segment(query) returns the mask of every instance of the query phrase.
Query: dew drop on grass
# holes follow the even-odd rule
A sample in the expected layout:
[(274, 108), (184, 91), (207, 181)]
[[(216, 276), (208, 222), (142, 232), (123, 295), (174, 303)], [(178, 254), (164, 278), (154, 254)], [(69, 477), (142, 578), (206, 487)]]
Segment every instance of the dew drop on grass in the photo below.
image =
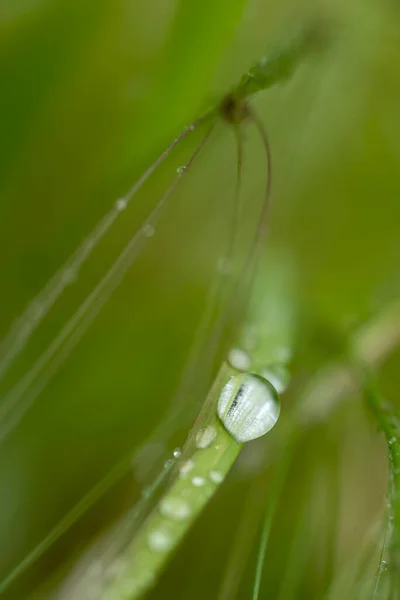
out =
[(192, 484), (196, 487), (201, 487), (205, 484), (205, 480), (203, 477), (199, 476), (194, 476), (192, 479)]
[(180, 448), (176, 448), (173, 452), (174, 459), (175, 458), (179, 458), (181, 455), (181, 450)]
[(234, 348), (229, 351), (228, 357), (228, 361), (230, 366), (236, 370), (244, 372), (248, 371), (251, 365), (251, 360), (249, 356), (246, 352), (239, 348)]
[(209, 480), (210, 478), (211, 482), (218, 485), (219, 484), (224, 480), (224, 474), (218, 471), (214, 471), (214, 470), (209, 472)]
[(170, 548), (171, 542), (169, 535), (165, 532), (161, 530), (153, 530), (148, 536), (148, 544), (150, 549), (156, 552), (161, 552), (166, 551)]
[(186, 519), (190, 516), (190, 508), (186, 501), (181, 498), (177, 497), (171, 497), (173, 498), (166, 497), (161, 501), (160, 506), (160, 512), (163, 516), (172, 520), (178, 521), (182, 521)]
[(118, 212), (121, 212), (126, 209), (127, 205), (127, 200), (124, 198), (118, 198), (115, 203), (115, 207)]
[(183, 175), (185, 171), (186, 167), (185, 166), (181, 166), (177, 168), (177, 174), (179, 177)]
[(217, 430), (213, 425), (209, 425), (204, 429), (199, 430), (196, 436), (196, 444), (197, 448), (202, 449), (208, 448), (212, 444), (215, 439), (217, 435)]
[(189, 459), (182, 464), (179, 470), (180, 476), (182, 477), (186, 477), (186, 476), (194, 467), (194, 462), (190, 459)]
[(280, 403), (277, 391), (269, 381), (258, 375), (247, 373), (231, 377), (221, 392), (218, 403), (218, 415), (226, 429), (239, 442), (246, 442), (258, 438), (271, 430), (278, 420), (280, 412)]
[(142, 232), (146, 238), (147, 236), (148, 238), (153, 236), (155, 232), (155, 228), (152, 225), (148, 224), (144, 224), (142, 228)]

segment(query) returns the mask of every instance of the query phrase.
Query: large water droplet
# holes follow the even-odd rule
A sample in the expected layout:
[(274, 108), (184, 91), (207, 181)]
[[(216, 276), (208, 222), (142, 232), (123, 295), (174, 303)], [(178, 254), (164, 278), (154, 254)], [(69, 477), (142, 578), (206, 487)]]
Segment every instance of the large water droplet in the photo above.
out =
[(241, 375), (231, 377), (223, 389), (218, 402), (218, 415), (227, 430), (238, 442), (246, 442), (257, 438), (268, 432), (277, 422), (280, 412), (280, 402), (277, 392), (271, 383), (258, 375), (246, 373)]

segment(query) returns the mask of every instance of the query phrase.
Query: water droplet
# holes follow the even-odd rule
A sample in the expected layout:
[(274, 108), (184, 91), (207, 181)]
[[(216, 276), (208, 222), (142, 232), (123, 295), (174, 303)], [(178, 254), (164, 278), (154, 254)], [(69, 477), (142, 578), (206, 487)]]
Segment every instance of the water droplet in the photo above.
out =
[(126, 209), (127, 205), (127, 200), (124, 198), (118, 198), (115, 203), (115, 207), (118, 212), (121, 212)]
[(249, 370), (251, 365), (251, 360), (248, 354), (244, 351), (239, 348), (234, 348), (229, 351), (228, 357), (228, 361), (231, 366), (236, 370), (240, 371), (245, 372)]
[(144, 224), (142, 228), (142, 233), (147, 237), (151, 237), (153, 236), (155, 232), (155, 227), (150, 224)]
[(148, 536), (148, 544), (150, 549), (154, 551), (159, 552), (165, 551), (169, 549), (171, 545), (171, 540), (169, 536), (166, 532), (159, 530), (153, 530)]
[(174, 459), (175, 458), (179, 458), (181, 455), (181, 450), (180, 448), (176, 448), (173, 452)]
[(184, 520), (189, 517), (190, 513), (190, 508), (186, 501), (181, 498), (177, 497), (170, 498), (166, 497), (161, 502), (160, 507), (160, 511), (162, 515), (173, 520), (179, 521)]
[(222, 390), (218, 403), (218, 415), (225, 427), (238, 442), (246, 442), (257, 438), (268, 432), (277, 422), (280, 412), (280, 403), (278, 394), (270, 382), (258, 375), (247, 373), (231, 377)]
[(395, 436), (391, 437), (388, 441), (388, 444), (391, 445), (393, 445), (395, 442), (396, 444), (397, 438)]
[(181, 166), (177, 168), (177, 173), (180, 178), (184, 173), (186, 169), (186, 166)]
[(171, 468), (174, 462), (172, 458), (170, 458), (166, 460), (164, 464), (164, 468), (167, 469)]
[(190, 459), (188, 460), (182, 464), (179, 470), (181, 477), (185, 477), (194, 467), (194, 462)]
[(386, 561), (384, 560), (382, 560), (381, 565), (381, 571), (384, 572), (388, 570), (388, 566)]
[(218, 485), (219, 484), (224, 480), (224, 474), (218, 471), (210, 471), (209, 475), (209, 479), (214, 483)]
[(215, 439), (217, 435), (217, 431), (214, 425), (210, 425), (203, 429), (199, 430), (196, 436), (196, 444), (197, 448), (204, 449), (209, 447)]
[(192, 484), (196, 487), (200, 487), (204, 485), (205, 484), (205, 480), (203, 477), (199, 476), (194, 476), (192, 479)]
[(194, 131), (195, 130), (195, 126), (196, 125), (193, 124), (189, 125), (187, 129), (190, 131)]
[(290, 374), (288, 370), (285, 366), (280, 364), (270, 365), (262, 370), (262, 376), (271, 383), (278, 393), (279, 394), (283, 393), (287, 388), (289, 384), (290, 380)]

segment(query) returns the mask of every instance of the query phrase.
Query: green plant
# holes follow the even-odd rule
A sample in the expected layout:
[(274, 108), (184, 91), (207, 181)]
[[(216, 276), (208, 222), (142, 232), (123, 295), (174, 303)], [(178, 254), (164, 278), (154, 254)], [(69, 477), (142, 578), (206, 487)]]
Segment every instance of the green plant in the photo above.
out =
[[(387, 573), (379, 560), (380, 528), (362, 540), (341, 524), (357, 503), (357, 494), (343, 499), (368, 463), (383, 450), (366, 436), (360, 402), (344, 406), (340, 401), (364, 387), (378, 423), (395, 418), (391, 409), (385, 417), (381, 401), (348, 360), (347, 345), (354, 345), (354, 356), (375, 372), (398, 346), (398, 308), (389, 302), (397, 292), (384, 290), (374, 305), (373, 295), (394, 276), (388, 252), (395, 201), (394, 153), (388, 132), (383, 144), (374, 106), (393, 124), (394, 109), (388, 101), (397, 84), (390, 76), (398, 45), (390, 7), (358, 7), (363, 18), (355, 18), (346, 7), (330, 8), (335, 15), (327, 51), (301, 63), (298, 73), (292, 67), (304, 49), (279, 22), (283, 15), (267, 13), (284, 51), (249, 72), (236, 88), (223, 72), (216, 87), (233, 90), (219, 109), (205, 110), (209, 124), (222, 115), (234, 128), (237, 141), (237, 190), (218, 187), (224, 176), (233, 183), (233, 167), (225, 169), (231, 146), (215, 136), (190, 170), (179, 168), (182, 203), (177, 196), (162, 219), (143, 221), (151, 199), (176, 188), (168, 182), (179, 158), (195, 146), (200, 127), (186, 138), (146, 186), (133, 207), (120, 192), (131, 179), (131, 163), (139, 173), (169, 136), (201, 108), (210, 73), (239, 16), (241, 3), (181, 3), (162, 51), (142, 71), (153, 76), (144, 98), (119, 111), (106, 132), (107, 104), (124, 107), (118, 87), (86, 83), (87, 63), (96, 64), (101, 77), (107, 71), (102, 46), (103, 34), (120, 33), (124, 13), (103, 3), (63, 4), (32, 9), (34, 21), (11, 16), (9, 38), (16, 49), (6, 71), (5, 113), (16, 141), (28, 151), (18, 154), (11, 143), (3, 156), (4, 240), (17, 219), (12, 200), (20, 198), (26, 220), (22, 240), (29, 243), (31, 219), (25, 189), (35, 189), (32, 209), (40, 216), (31, 236), (35, 242), (50, 210), (63, 210), (48, 230), (48, 274), (65, 261), (61, 230), (76, 227), (75, 245), (114, 195), (121, 198), (56, 279), (5, 342), (3, 423), (4, 489), (11, 489), (8, 472), (26, 485), (32, 472), (35, 480), (12, 508), (31, 523), (23, 544), (9, 548), (2, 592), (20, 598), (47, 577), (46, 556), (58, 557), (67, 572), (70, 549), (98, 528), (81, 517), (95, 504), (99, 515), (120, 513), (122, 506), (107, 507), (109, 492), (137, 507), (102, 544), (110, 564), (122, 538), (123, 548), (147, 539), (142, 533), (180, 482), (169, 460), (165, 469), (159, 467), (177, 444), (181, 445), (203, 402), (217, 368), (237, 341), (263, 240), (269, 193), (261, 208), (251, 200), (261, 198), (261, 179), (265, 177), (265, 155), (257, 141), (241, 139), (242, 120), (254, 118), (268, 150), (264, 125), (272, 139), (274, 192), (268, 260), (261, 253), (249, 314), (263, 347), (248, 352), (268, 379), (286, 376), (281, 365), (289, 360), (294, 381), (284, 398), (281, 424), (265, 439), (245, 447), (231, 476), (224, 483), (152, 594), (203, 598), (209, 584), (220, 599), (240, 596), (293, 598), (394, 597), (396, 592), (396, 537), (389, 526), (387, 536), (394, 544)], [(83, 130), (94, 106), (100, 106), (98, 138), (82, 135), (83, 175), (75, 164), (76, 183), (63, 178), (62, 152), (39, 151), (55, 131), (56, 148), (68, 148), (68, 133), (51, 126), (77, 110)], [(87, 59), (73, 62), (69, 51), (54, 52), (41, 80), (33, 76), (44, 55), (39, 45), (30, 65), (25, 60), (35, 38), (63, 49), (62, 28), (81, 31), (79, 55)], [(23, 126), (17, 138), (11, 108), (23, 87), (12, 81), (12, 73), (32, 74), (36, 102), (20, 103)], [(183, 455), (189, 460), (197, 433), (215, 424), (215, 387)], [(96, 544), (64, 593), (76, 593), (87, 568), (101, 585)], [(380, 510), (384, 486), (375, 467), (363, 524)], [(51, 184), (47, 204), (41, 204), (40, 171), (47, 175), (55, 165), (55, 189), (63, 194), (55, 208)], [(36, 498), (46, 498), (49, 480), (60, 493), (47, 512), (30, 514)], [(214, 568), (199, 586), (189, 560), (193, 553), (199, 566), (210, 561)], [(343, 465), (357, 454), (349, 441), (355, 439), (368, 455), (347, 473)], [(3, 309), (4, 324), (22, 303), (11, 276), (12, 302)], [(250, 110), (244, 98), (276, 82), (286, 81), (258, 98)], [(124, 71), (116, 53), (107, 53), (111, 71), (125, 81)], [(123, 248), (136, 226), (143, 226), (127, 261)], [(50, 363), (34, 362), (51, 340), (60, 340), (59, 347), (50, 346)], [(382, 190), (382, 180), (387, 186), (378, 210), (369, 210), (368, 200)], [(206, 308), (193, 349), (188, 341), (205, 303)], [(54, 87), (55, 73), (65, 74), (65, 64), (71, 69), (71, 80)], [(209, 285), (216, 255), (224, 258), (214, 283)], [(105, 302), (125, 271), (127, 280), (110, 302)], [(113, 274), (96, 284), (88, 259), (96, 270)], [(28, 447), (33, 457), (19, 466), (18, 451)], [(247, 36), (248, 56), (262, 53), (250, 41), (257, 27)], [(32, 297), (47, 278), (36, 271)], [(146, 567), (147, 586), (162, 564)], [(102, 307), (102, 314), (86, 338), (81, 336)], [(151, 489), (138, 504), (139, 481)], [(221, 429), (232, 449), (231, 461), (240, 447)], [(198, 241), (193, 223), (208, 223)], [(115, 486), (117, 479), (134, 486), (128, 493)], [(345, 552), (353, 554), (352, 569), (344, 569)], [(48, 102), (37, 100), (47, 87), (53, 90)], [(133, 282), (129, 275), (132, 258), (138, 258)], [(175, 295), (164, 282), (170, 268)], [(27, 133), (32, 122), (37, 129), (29, 145)], [(187, 588), (175, 568), (184, 565)], [(24, 43), (24, 29), (38, 36)], [(339, 165), (338, 186), (329, 179)], [(215, 553), (210, 540), (218, 524)], [(68, 337), (54, 337), (58, 324)], [(18, 540), (4, 525), (5, 539)], [(84, 211), (78, 212), (81, 199), (89, 198)], [(11, 505), (4, 499), (3, 515), (9, 514)], [(371, 231), (383, 234), (371, 245)], [(357, 323), (366, 321), (367, 329), (358, 333)], [(104, 104), (92, 102), (91, 88)], [(384, 31), (385, 48), (375, 43)], [(301, 9), (305, 24), (311, 21), (307, 10)], [(63, 24), (49, 37), (58, 17)], [(129, 477), (133, 450), (134, 484)], [(118, 432), (111, 444), (106, 431)], [(9, 174), (24, 174), (17, 184)], [(135, 74), (142, 72), (138, 52)], [(39, 155), (48, 156), (48, 164), (40, 164)], [(200, 172), (202, 185), (192, 188)], [(219, 516), (226, 512), (230, 529)], [(290, 285), (279, 286), (287, 274)], [(78, 286), (68, 285), (79, 274)], [(44, 106), (42, 118), (34, 106)], [(76, 151), (76, 132), (70, 146)], [(170, 251), (171, 239), (179, 250)], [(126, 454), (119, 467), (110, 469)]]

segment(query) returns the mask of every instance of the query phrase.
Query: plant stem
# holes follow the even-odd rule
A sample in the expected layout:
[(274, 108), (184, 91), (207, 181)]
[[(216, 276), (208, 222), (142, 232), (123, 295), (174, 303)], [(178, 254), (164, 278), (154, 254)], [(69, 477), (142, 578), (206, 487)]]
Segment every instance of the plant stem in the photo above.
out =
[[(105, 600), (122, 600), (139, 598), (145, 590), (150, 587), (167, 560), (204, 507), (213, 495), (231, 467), (242, 447), (227, 431), (219, 420), (215, 419), (203, 432), (204, 442), (200, 442), (192, 457), (181, 465), (176, 478), (160, 502), (154, 509), (122, 556), (118, 557), (108, 568), (110, 579), (106, 585), (100, 599)], [(201, 447), (207, 444), (207, 437), (213, 441), (206, 447)]]

